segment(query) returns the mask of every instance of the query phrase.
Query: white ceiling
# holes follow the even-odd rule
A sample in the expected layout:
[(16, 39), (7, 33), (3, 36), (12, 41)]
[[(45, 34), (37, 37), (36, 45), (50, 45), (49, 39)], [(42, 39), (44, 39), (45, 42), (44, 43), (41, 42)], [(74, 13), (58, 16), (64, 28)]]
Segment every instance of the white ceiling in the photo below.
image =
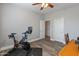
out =
[(15, 5), (17, 5), (28, 10), (38, 13), (44, 14), (54, 12), (59, 10), (63, 10), (64, 9), (73, 7), (78, 5), (79, 7), (79, 3), (54, 3), (54, 8), (49, 8), (42, 10), (40, 10), (40, 6), (33, 6), (32, 3), (18, 3)]

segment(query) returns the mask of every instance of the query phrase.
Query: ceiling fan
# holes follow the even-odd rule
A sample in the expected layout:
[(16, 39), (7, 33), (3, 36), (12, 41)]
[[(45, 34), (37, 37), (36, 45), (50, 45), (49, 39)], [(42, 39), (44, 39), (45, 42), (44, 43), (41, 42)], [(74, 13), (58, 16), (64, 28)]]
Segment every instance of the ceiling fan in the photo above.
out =
[(41, 10), (42, 10), (48, 7), (53, 8), (55, 6), (51, 3), (35, 3), (31, 5), (41, 5), (40, 11)]

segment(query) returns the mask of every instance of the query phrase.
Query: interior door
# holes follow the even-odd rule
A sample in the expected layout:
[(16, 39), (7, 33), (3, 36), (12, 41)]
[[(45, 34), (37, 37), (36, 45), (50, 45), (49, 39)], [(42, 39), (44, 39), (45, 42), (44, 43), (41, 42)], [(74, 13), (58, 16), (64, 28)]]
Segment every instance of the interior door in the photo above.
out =
[(53, 36), (55, 40), (62, 42), (64, 42), (64, 19), (62, 18), (57, 18), (59, 19), (54, 19), (53, 22)]

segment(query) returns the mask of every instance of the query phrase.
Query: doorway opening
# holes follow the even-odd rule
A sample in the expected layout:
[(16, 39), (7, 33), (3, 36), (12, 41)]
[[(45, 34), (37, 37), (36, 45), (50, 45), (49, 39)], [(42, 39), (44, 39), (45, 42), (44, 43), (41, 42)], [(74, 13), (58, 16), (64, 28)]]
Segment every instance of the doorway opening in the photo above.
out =
[(45, 39), (50, 40), (50, 21), (45, 21)]

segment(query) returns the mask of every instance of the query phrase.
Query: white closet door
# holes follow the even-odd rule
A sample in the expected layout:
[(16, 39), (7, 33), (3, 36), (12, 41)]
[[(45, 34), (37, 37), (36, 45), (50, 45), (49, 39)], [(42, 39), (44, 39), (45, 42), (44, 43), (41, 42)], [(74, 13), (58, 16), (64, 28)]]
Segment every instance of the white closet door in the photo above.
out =
[(63, 42), (64, 44), (64, 19), (62, 18), (56, 18), (58, 19), (54, 19), (53, 22), (53, 32), (52, 30), (53, 34), (53, 38), (57, 41)]

